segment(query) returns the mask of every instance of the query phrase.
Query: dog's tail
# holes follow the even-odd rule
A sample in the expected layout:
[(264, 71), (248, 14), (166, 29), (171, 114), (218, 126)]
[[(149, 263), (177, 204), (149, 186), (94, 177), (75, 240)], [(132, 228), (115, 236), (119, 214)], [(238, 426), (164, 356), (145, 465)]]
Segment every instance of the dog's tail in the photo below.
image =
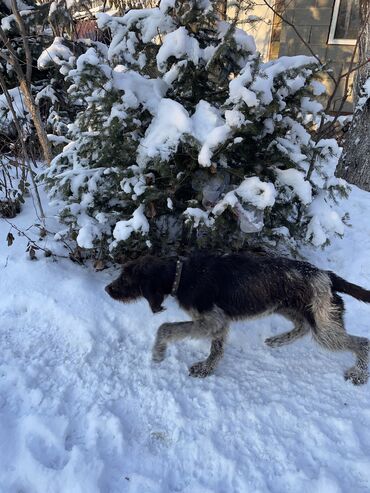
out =
[(361, 301), (365, 302), (370, 303), (370, 290), (367, 290), (355, 284), (351, 283), (331, 272), (328, 272), (332, 285), (332, 290), (342, 293), (347, 294)]

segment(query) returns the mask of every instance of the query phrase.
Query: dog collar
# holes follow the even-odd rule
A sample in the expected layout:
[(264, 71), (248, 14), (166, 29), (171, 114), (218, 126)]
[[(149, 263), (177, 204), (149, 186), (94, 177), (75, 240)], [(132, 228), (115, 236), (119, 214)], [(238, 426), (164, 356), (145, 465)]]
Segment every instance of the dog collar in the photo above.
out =
[(182, 261), (178, 259), (176, 262), (176, 268), (174, 281), (172, 286), (171, 295), (174, 296), (177, 294), (177, 291), (180, 283), (182, 270), (183, 266), (183, 262)]

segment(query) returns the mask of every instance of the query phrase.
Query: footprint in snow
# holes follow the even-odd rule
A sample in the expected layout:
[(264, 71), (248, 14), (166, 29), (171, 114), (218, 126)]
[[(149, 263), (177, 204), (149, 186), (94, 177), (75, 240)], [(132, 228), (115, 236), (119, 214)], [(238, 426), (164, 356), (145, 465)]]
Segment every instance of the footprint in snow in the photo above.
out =
[(64, 468), (68, 462), (69, 458), (67, 452), (63, 449), (52, 443), (47, 443), (43, 437), (36, 435), (30, 435), (27, 437), (26, 442), (27, 447), (34, 459), (41, 464), (49, 469), (60, 470)]

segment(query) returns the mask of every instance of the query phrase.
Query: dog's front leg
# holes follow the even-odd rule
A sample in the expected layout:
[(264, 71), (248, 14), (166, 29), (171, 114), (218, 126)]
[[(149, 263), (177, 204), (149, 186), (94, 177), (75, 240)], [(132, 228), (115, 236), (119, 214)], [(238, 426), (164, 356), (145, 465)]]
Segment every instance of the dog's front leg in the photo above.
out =
[(165, 323), (160, 326), (157, 332), (155, 343), (153, 347), (152, 353), (152, 357), (153, 361), (157, 362), (161, 362), (165, 357), (166, 349), (168, 343), (188, 337), (195, 337), (198, 331), (198, 324), (195, 322), (176, 322), (174, 323)]
[(203, 378), (209, 375), (213, 372), (223, 355), (224, 351), (224, 345), (226, 336), (221, 336), (212, 340), (210, 353), (207, 359), (203, 361), (198, 362), (192, 365), (189, 369), (189, 374), (190, 376)]
[(191, 376), (198, 377), (204, 377), (212, 373), (223, 354), (223, 348), (228, 328), (228, 321), (223, 311), (216, 307), (211, 311), (201, 315), (200, 317), (191, 322), (185, 322), (165, 323), (160, 326), (157, 332), (156, 340), (153, 349), (153, 361), (160, 362), (164, 359), (167, 346), (168, 343), (188, 337), (195, 338), (207, 338), (212, 340), (210, 356), (205, 360), (197, 363), (191, 366), (189, 370)]

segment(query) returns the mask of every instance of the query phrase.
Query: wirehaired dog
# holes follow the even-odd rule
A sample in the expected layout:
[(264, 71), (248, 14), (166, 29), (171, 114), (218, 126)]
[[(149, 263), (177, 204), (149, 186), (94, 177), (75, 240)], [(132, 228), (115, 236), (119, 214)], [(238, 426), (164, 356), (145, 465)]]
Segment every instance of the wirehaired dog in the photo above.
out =
[(234, 320), (250, 319), (274, 313), (278, 313), (294, 323), (294, 329), (265, 340), (269, 347), (278, 347), (292, 342), (310, 332), (318, 343), (327, 348), (336, 351), (345, 350), (352, 351), (356, 357), (356, 364), (345, 372), (345, 379), (349, 379), (355, 384), (365, 384), (368, 379), (368, 361), (369, 339), (347, 334), (343, 322), (344, 304), (337, 292), (348, 294), (362, 301), (370, 303), (370, 292), (341, 278), (332, 272), (321, 270), (306, 262), (254, 253), (241, 254), (197, 254), (181, 260), (174, 258), (160, 259), (149, 255), (123, 265), (121, 276), (105, 288), (110, 297), (123, 302), (129, 302), (144, 296), (155, 314), (163, 309), (162, 303), (167, 295), (173, 294), (181, 307), (190, 314), (192, 321), (165, 323), (159, 327), (153, 349), (153, 360), (159, 362), (163, 361), (168, 344), (187, 337), (198, 338), (209, 338), (211, 342), (210, 354), (206, 360), (193, 364), (189, 370), (192, 377), (205, 377), (212, 373), (222, 356), (230, 322)]

